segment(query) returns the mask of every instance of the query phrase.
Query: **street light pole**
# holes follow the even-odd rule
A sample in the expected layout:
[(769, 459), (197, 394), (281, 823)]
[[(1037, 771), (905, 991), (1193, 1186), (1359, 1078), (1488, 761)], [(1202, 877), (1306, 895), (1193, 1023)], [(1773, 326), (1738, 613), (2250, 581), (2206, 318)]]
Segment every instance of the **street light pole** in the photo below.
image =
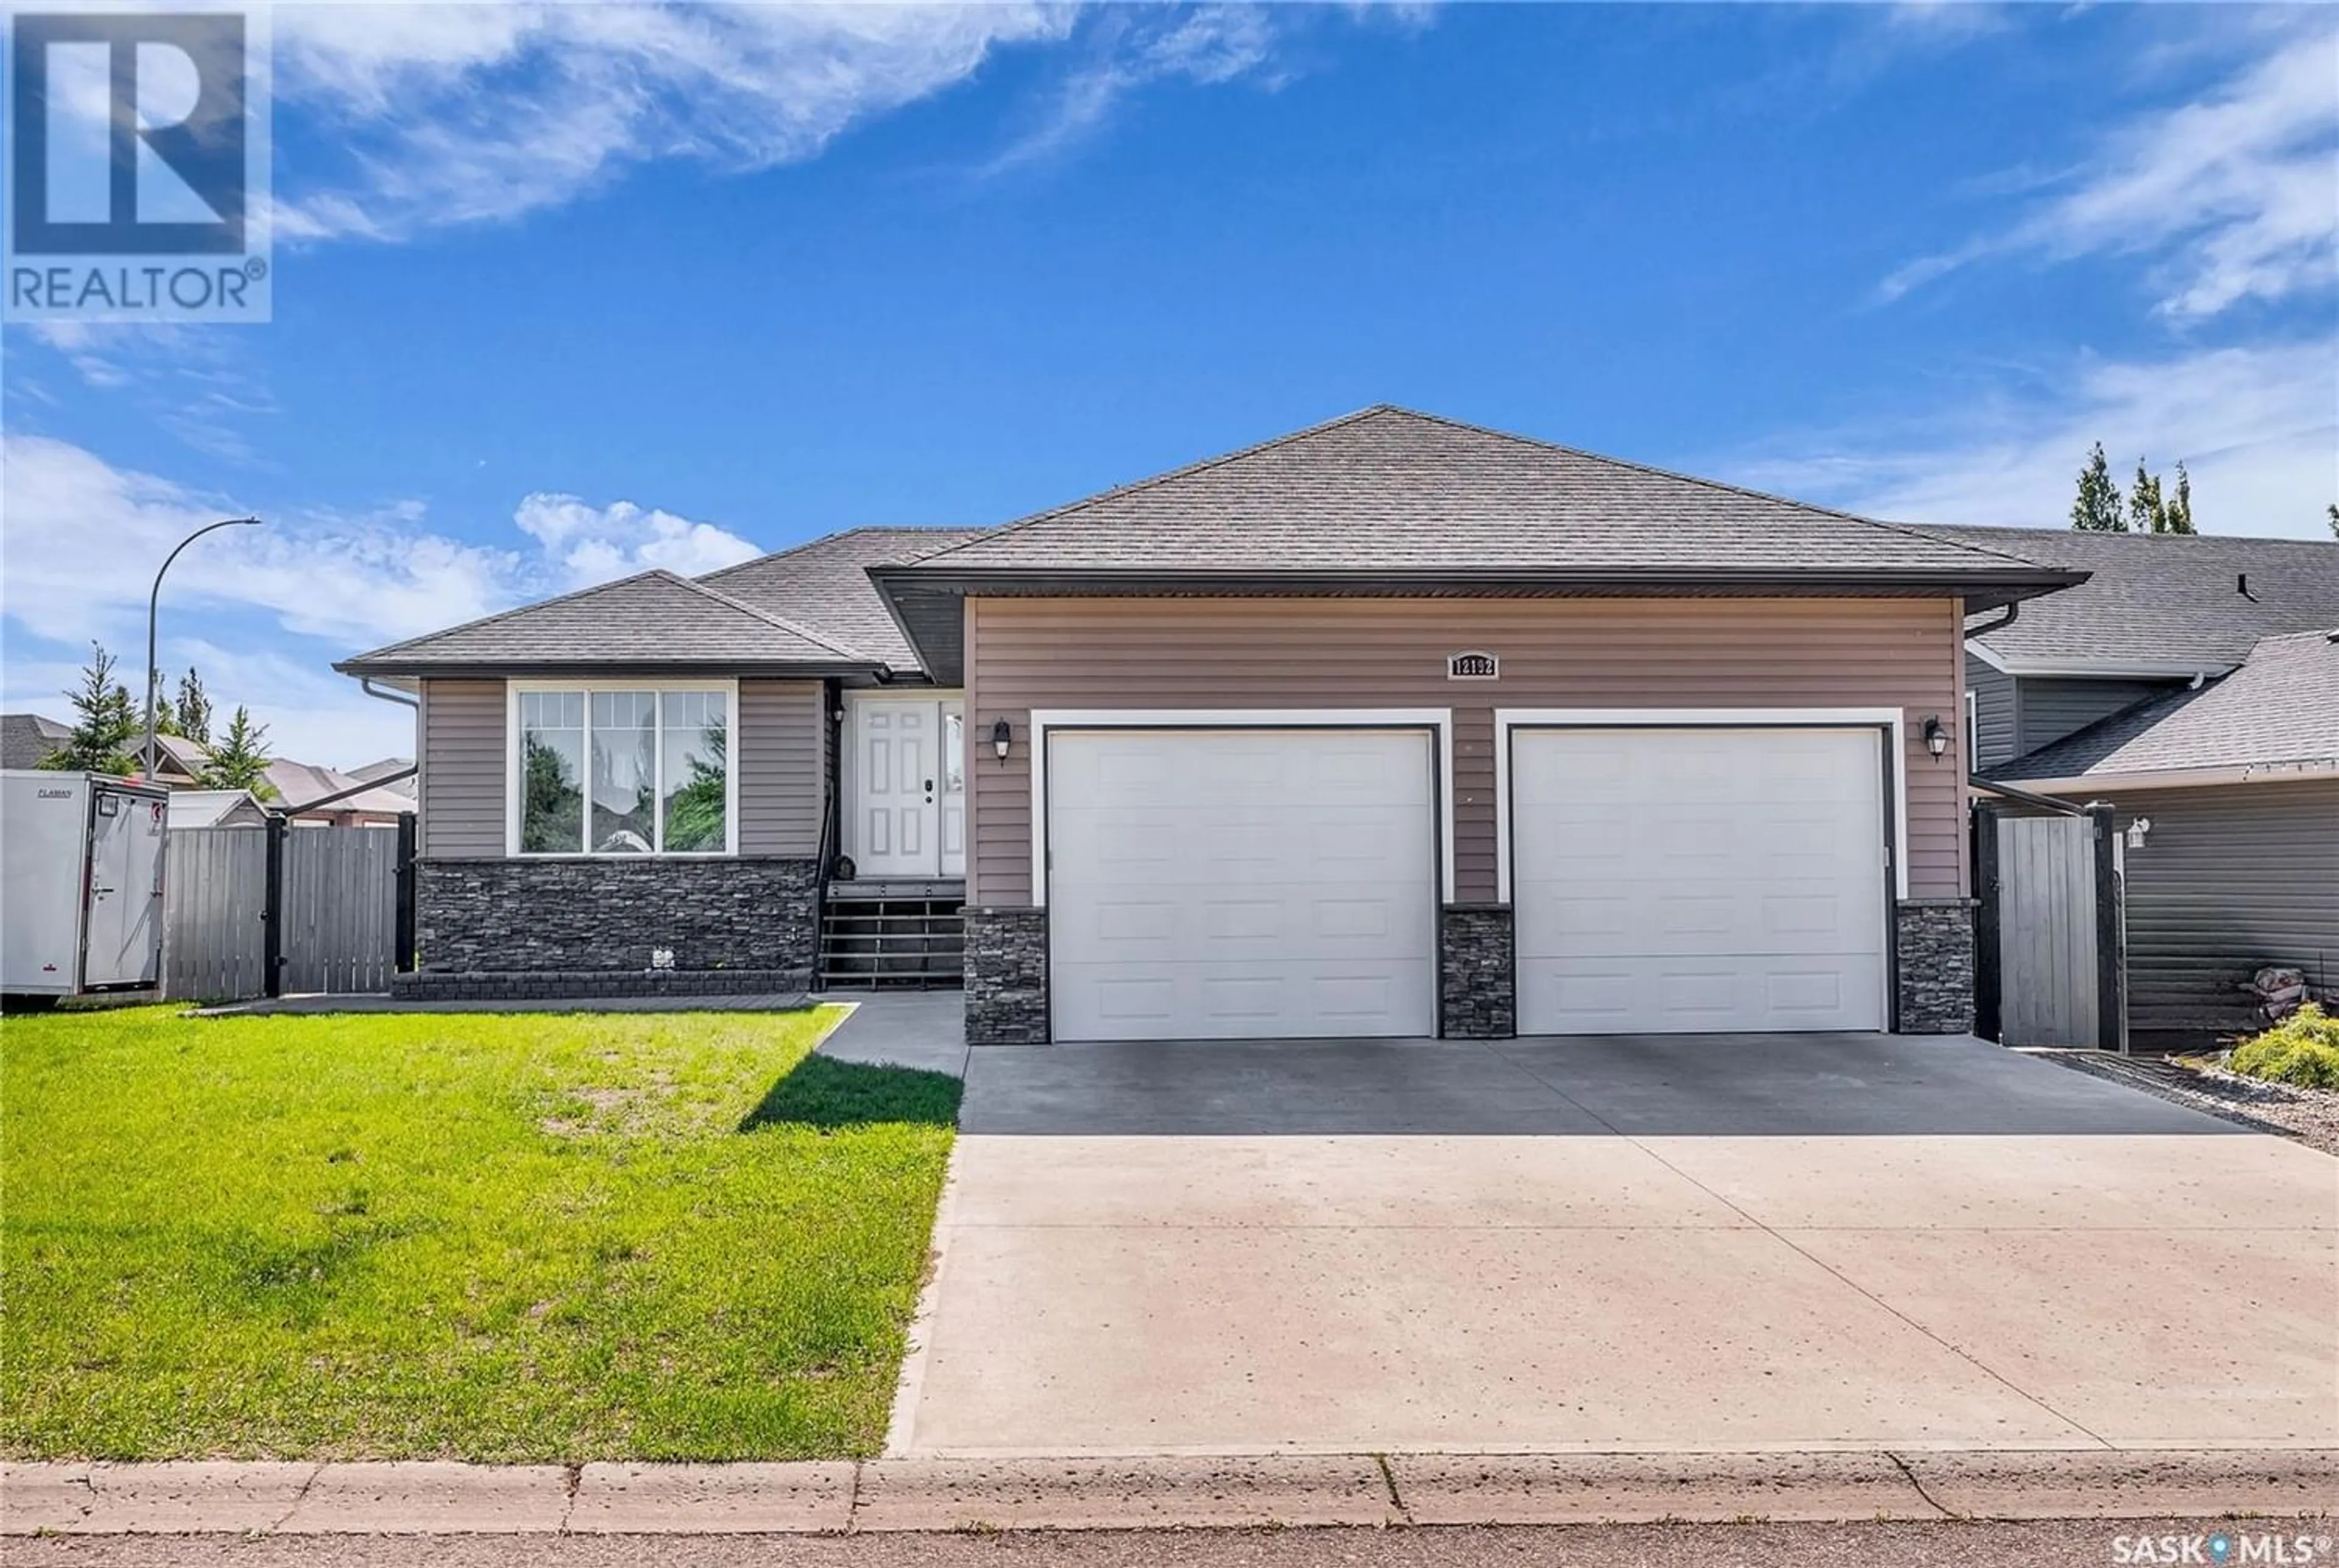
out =
[(222, 520), (199, 528), (180, 541), (158, 569), (151, 590), (145, 671), (144, 745), (139, 761), (144, 776), (152, 780), (157, 729), (156, 706), (157, 616), (160, 589), (165, 574), (179, 554), (196, 539), (217, 529), (235, 526), (260, 526), (262, 520), (253, 516)]

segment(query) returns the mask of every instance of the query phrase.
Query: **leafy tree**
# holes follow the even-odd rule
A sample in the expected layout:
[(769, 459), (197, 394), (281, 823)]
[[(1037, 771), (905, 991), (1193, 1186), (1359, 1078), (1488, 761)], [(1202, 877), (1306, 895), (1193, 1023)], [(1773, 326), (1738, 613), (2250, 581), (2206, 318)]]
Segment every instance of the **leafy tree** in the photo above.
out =
[(204, 788), (245, 790), (262, 801), (273, 798), (276, 792), (264, 774), (271, 758), (265, 749), (266, 726), (253, 724), (245, 706), (238, 705), (221, 741), (211, 749), (209, 761), (198, 776), (198, 784)]
[(2166, 508), (2166, 531), (2174, 534), (2195, 535), (2191, 505), (2189, 476), (2182, 460), (2176, 464), (2175, 493)]
[(2164, 503), (2160, 478), (2147, 472), (2143, 460), (2139, 459), (2135, 478), (2128, 495), (2128, 530), (2138, 533), (2162, 534), (2169, 531), (2167, 515)]
[(2326, 509), (2327, 521), (2334, 538), (2339, 538), (2339, 502), (2328, 506)]
[(201, 745), (209, 746), (211, 739), (212, 704), (197, 670), (191, 666), (180, 681), (173, 715), (177, 733)]
[(666, 807), (665, 846), (668, 852), (721, 851), (725, 840), (725, 807), (727, 764), (727, 726), (716, 722), (701, 732), (709, 757), (688, 756), (690, 779), (669, 795)]
[(78, 690), (64, 693), (77, 717), (62, 748), (39, 764), (46, 769), (127, 774), (136, 771), (134, 745), (140, 733), (140, 721), (124, 685), (113, 678), (117, 663), (99, 644), (92, 641), (93, 659), (83, 670), (83, 685)]
[(2110, 477), (2104, 449), (2099, 441), (2093, 447), (2087, 461), (2078, 476), (2077, 495), (2071, 512), (2071, 528), (2083, 531), (2127, 531), (2127, 525), (2121, 513), (2119, 489)]

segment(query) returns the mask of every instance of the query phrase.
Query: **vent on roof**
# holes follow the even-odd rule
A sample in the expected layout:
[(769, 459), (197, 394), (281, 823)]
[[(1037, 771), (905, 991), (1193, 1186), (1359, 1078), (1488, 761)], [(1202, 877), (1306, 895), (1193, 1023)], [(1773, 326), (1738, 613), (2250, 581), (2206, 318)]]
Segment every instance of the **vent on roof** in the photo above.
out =
[(2244, 597), (2256, 603), (2256, 597), (2250, 590), (2247, 573), (2239, 573), (2237, 577), (2236, 591)]

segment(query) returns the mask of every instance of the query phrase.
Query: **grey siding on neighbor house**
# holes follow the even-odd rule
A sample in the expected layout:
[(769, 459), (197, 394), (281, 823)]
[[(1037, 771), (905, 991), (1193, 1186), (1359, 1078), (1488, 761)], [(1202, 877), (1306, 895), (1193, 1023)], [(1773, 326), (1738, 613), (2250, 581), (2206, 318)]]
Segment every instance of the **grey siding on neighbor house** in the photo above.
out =
[(506, 687), (500, 680), (445, 680), (421, 681), (419, 853), (428, 858), (499, 856), (506, 849)]
[(818, 853), (825, 795), (827, 725), (821, 682), (742, 681), (739, 690), (738, 848), (742, 854), (813, 857)]
[[(423, 681), (419, 853), (429, 859), (502, 857), (507, 844), (506, 766), (508, 752), (507, 693), (502, 680), (449, 680)], [(738, 849), (741, 854), (813, 857), (818, 851), (826, 773), (823, 691), (821, 682), (751, 680), (740, 682), (737, 745)]]
[(2019, 735), (2018, 755), (2038, 750), (2128, 707), (2185, 684), (2142, 680), (2028, 676), (2015, 683)]
[(2152, 822), (2145, 846), (2126, 854), (2131, 1034), (2244, 1027), (2250, 1021), (2252, 1000), (2234, 989), (2261, 965), (2278, 963), (2304, 966), (2313, 985), (2339, 986), (2339, 780), (2122, 793), (2111, 795), (2121, 831), (2139, 814)]
[[(1435, 708), (1452, 710), (1456, 896), (1461, 903), (1493, 902), (1497, 891), (1494, 709), (1497, 707), (1893, 707), (1904, 715), (1910, 894), (1917, 899), (1961, 898), (1966, 891), (1964, 769), (1926, 753), (1920, 721), (1938, 713), (1957, 756), (1963, 725), (1959, 604), (1941, 598), (1697, 598), (1406, 599), (1067, 598), (974, 597), (966, 602), (967, 702), (971, 735), (1007, 717), (1015, 741), (1007, 759), (970, 758), (971, 902), (1017, 907), (1032, 899), (1030, 714), (1033, 708)], [(1491, 650), (1502, 659), (1498, 682), (1447, 681), (1446, 655), (1460, 650)]]
[(1969, 653), (1965, 661), (1966, 680), (1973, 699), (1977, 746), (1976, 766), (1985, 771), (2018, 754), (2015, 679)]

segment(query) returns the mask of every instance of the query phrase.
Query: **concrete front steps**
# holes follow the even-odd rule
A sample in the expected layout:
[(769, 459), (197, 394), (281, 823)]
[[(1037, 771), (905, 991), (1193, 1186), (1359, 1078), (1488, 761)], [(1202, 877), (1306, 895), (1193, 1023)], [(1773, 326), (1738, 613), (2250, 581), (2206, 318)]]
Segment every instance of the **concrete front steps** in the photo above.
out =
[(963, 882), (956, 879), (924, 881), (864, 879), (828, 883), (823, 908), (819, 959), (820, 983), (823, 990), (957, 988), (963, 983)]

